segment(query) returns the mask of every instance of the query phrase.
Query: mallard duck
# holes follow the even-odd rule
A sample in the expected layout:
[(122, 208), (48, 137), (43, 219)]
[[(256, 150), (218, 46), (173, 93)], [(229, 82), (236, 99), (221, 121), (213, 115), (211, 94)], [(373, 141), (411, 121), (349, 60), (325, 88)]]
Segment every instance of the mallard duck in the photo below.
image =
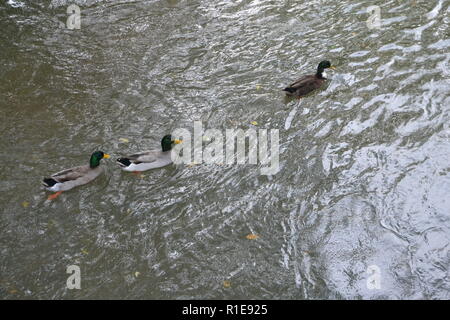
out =
[(171, 154), (172, 145), (181, 143), (181, 140), (176, 139), (172, 140), (172, 135), (167, 135), (162, 138), (161, 143), (162, 150), (152, 150), (134, 154), (117, 159), (118, 164), (122, 167), (122, 170), (126, 171), (135, 172), (139, 172), (157, 168), (163, 167), (172, 163)]
[(48, 178), (43, 178), (43, 183), (47, 190), (57, 192), (49, 197), (49, 200), (55, 199), (58, 196), (64, 191), (66, 191), (78, 186), (86, 184), (90, 182), (100, 175), (103, 169), (99, 166), (101, 159), (110, 157), (111, 156), (101, 151), (95, 151), (90, 158), (89, 164), (68, 169), (59, 172), (52, 175)]
[(304, 96), (321, 87), (326, 80), (326, 74), (324, 70), (328, 68), (335, 69), (335, 67), (331, 65), (329, 61), (325, 60), (320, 62), (318, 66), (316, 74), (312, 75), (308, 75), (304, 76), (284, 89), (283, 90), (289, 96), (294, 96), (300, 98)]

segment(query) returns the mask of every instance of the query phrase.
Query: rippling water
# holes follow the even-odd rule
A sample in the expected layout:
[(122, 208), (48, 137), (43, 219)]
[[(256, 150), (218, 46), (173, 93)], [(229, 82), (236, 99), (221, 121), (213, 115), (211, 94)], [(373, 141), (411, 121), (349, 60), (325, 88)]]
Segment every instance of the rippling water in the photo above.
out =
[[(450, 172), (449, 85), (450, 65), (449, 0), (340, 1), (205, 1), (166, 0), (154, 1), (37, 1), (9, 0), (0, 4), (1, 116), (0, 229), (0, 297), (5, 299), (42, 298), (251, 299), (450, 299)], [(191, 128), (197, 119), (208, 129), (249, 128), (254, 120), (259, 128), (280, 129), (280, 170), (275, 176), (261, 176), (258, 166), (179, 165), (146, 172), (141, 176), (121, 172), (113, 161), (103, 161), (107, 172), (91, 184), (65, 193), (52, 202), (39, 184), (42, 177), (66, 167), (85, 163), (91, 152), (99, 148), (116, 156), (157, 146), (162, 136), (177, 128)], [(326, 88), (301, 101), (285, 101), (280, 89), (302, 74), (313, 72), (319, 61), (327, 59), (337, 66)], [(66, 289), (66, 267), (77, 264), (81, 270), (81, 290)], [(81, 7), (81, 29), (66, 29), (67, 8), (72, 2)], [(366, 23), (369, 5), (380, 5), (381, 29), (369, 29)], [(371, 290), (367, 283), (372, 265), (379, 269), (380, 288)], [(248, 241), (247, 234), (257, 234), (260, 238)]]

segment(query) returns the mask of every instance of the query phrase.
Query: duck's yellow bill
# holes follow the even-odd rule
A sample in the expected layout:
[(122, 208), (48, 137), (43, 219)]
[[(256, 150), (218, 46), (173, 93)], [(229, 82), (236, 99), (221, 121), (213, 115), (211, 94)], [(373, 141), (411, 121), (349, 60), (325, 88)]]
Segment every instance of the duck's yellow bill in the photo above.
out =
[(337, 68), (334, 66), (330, 66), (330, 69), (335, 70)]
[(108, 159), (109, 157), (110, 159), (110, 155), (105, 153), (103, 157), (104, 158)]
[(174, 141), (175, 144), (179, 144), (182, 143), (182, 140), (176, 139)]

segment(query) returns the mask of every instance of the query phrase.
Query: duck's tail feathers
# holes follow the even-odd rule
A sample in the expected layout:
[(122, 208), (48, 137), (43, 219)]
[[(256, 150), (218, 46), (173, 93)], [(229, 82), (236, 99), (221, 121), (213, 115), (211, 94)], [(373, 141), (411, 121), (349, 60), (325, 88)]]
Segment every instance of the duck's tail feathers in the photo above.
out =
[(58, 181), (57, 181), (52, 178), (44, 178), (42, 183), (43, 183), (44, 186), (49, 187), (53, 187), (54, 185), (58, 183)]
[(119, 165), (123, 167), (127, 167), (131, 165), (131, 163), (129, 159), (127, 158), (119, 158), (115, 161), (117, 161)]
[(295, 91), (295, 89), (290, 87), (287, 87), (282, 90), (290, 93), (294, 93)]

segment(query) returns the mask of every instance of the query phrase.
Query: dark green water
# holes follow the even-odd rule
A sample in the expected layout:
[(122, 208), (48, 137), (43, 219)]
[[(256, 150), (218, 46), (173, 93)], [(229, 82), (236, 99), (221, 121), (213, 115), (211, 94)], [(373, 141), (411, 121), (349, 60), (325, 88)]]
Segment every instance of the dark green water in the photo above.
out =
[[(97, 298), (156, 299), (448, 299), (450, 295), (450, 179), (449, 0), (343, 1), (165, 1), (41, 1), (10, 0), (0, 3), (0, 115), (1, 147), (0, 198), (0, 299), (93, 299)], [(254, 120), (259, 128), (280, 129), (280, 170), (275, 176), (260, 175), (258, 166), (179, 165), (145, 172), (143, 177), (121, 172), (113, 161), (103, 161), (107, 172), (91, 184), (66, 192), (51, 202), (39, 181), (53, 172), (86, 162), (91, 152), (100, 149), (117, 156), (158, 146), (162, 136), (177, 128), (191, 128), (197, 119), (208, 129), (249, 128)], [(299, 102), (285, 100), (280, 89), (302, 74), (313, 72), (319, 61), (327, 59), (337, 66), (326, 88)], [(66, 7), (73, 2), (81, 8), (81, 29), (68, 30)], [(66, 288), (68, 265), (78, 265), (81, 270), (81, 290)], [(368, 6), (380, 5), (381, 29), (368, 29)], [(367, 288), (368, 268), (374, 265), (380, 269), (380, 290)], [(248, 241), (247, 234), (257, 234), (260, 238)]]

